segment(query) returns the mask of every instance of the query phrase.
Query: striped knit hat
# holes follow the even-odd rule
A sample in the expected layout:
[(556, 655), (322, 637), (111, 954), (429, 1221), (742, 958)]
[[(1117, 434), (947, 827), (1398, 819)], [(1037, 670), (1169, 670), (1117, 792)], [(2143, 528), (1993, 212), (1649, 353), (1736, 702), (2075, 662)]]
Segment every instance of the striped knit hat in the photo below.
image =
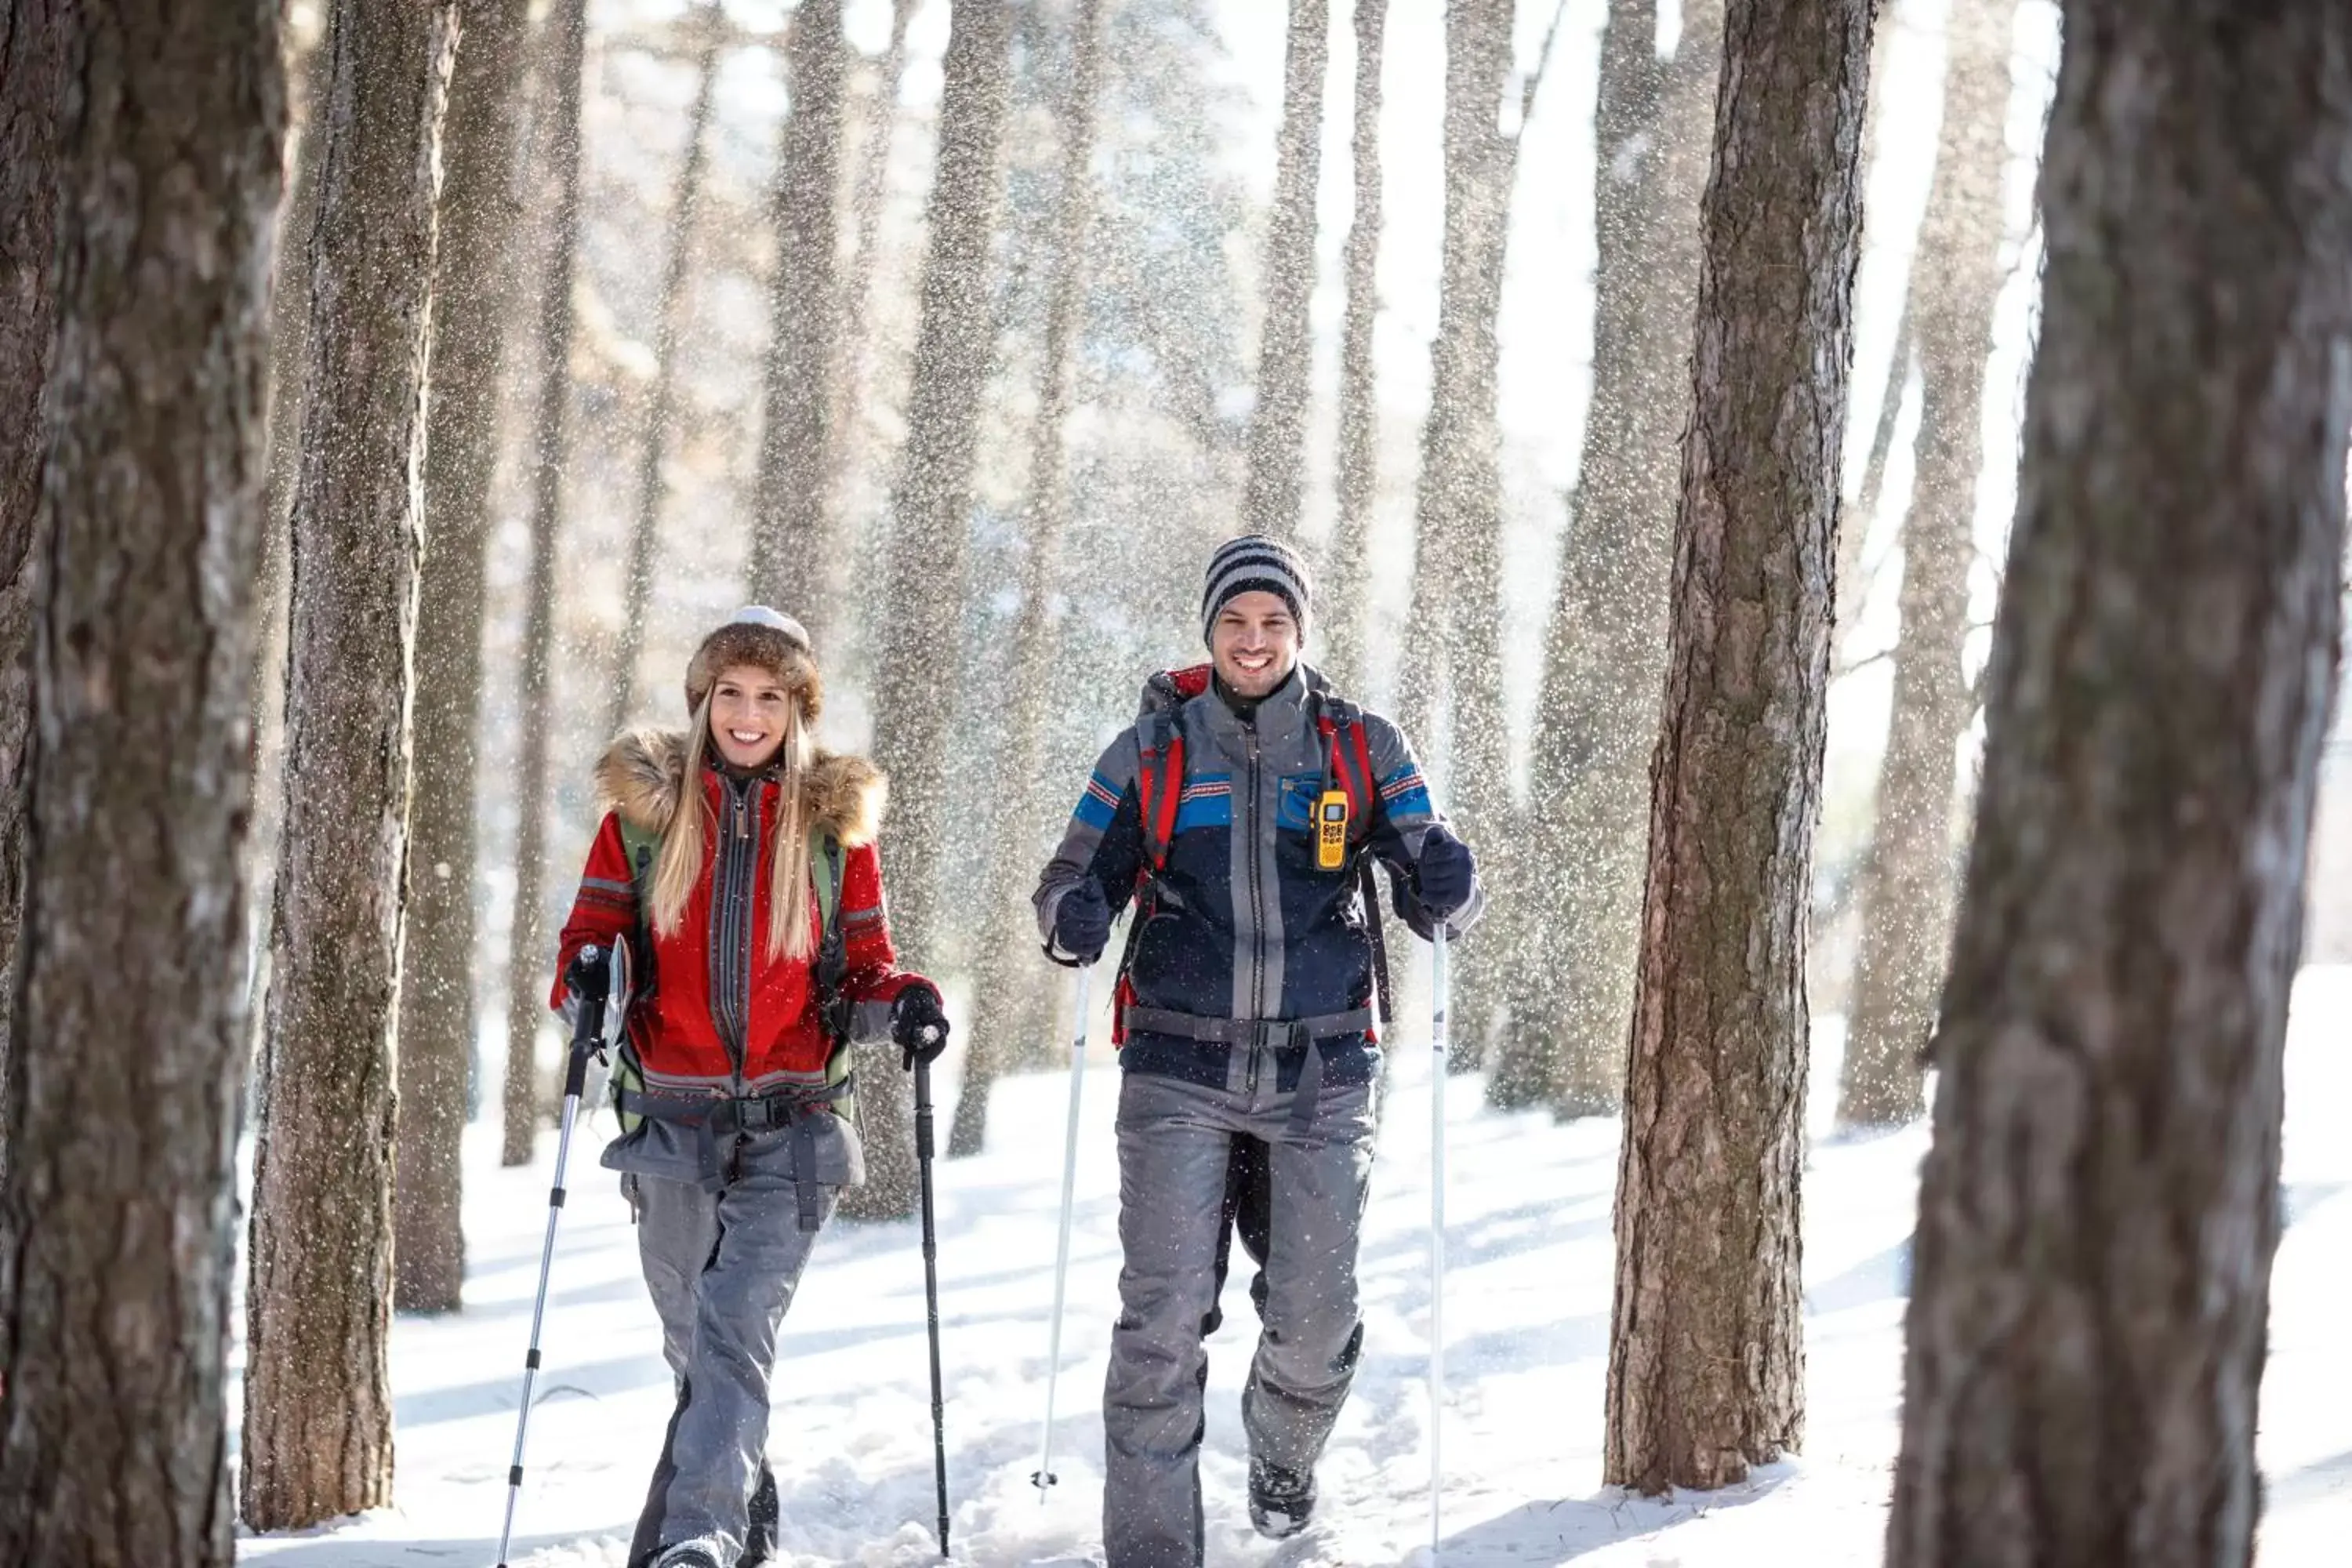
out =
[(1239, 594), (1253, 591), (1270, 592), (1284, 600), (1298, 625), (1302, 640), (1307, 633), (1311, 605), (1312, 580), (1306, 561), (1290, 547), (1266, 535), (1248, 534), (1231, 539), (1218, 548), (1208, 563), (1202, 605), (1203, 642), (1209, 641), (1217, 616), (1227, 602)]

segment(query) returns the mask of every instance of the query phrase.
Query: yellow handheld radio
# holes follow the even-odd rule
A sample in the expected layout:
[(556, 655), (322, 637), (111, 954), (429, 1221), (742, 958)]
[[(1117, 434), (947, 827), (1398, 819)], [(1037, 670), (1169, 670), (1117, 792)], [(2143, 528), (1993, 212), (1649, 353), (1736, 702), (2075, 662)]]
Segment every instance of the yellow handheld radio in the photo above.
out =
[(1336, 870), (1344, 868), (1349, 808), (1348, 796), (1343, 790), (1333, 789), (1323, 792), (1318, 802), (1316, 811), (1317, 842), (1317, 865), (1320, 869)]

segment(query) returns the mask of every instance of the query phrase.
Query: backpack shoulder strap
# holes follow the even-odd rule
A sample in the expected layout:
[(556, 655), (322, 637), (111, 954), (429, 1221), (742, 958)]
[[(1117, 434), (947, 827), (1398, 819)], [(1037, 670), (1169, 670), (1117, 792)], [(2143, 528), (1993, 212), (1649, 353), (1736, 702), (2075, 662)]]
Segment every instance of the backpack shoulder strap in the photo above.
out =
[(1172, 711), (1159, 710), (1145, 715), (1137, 725), (1139, 802), (1149, 879), (1165, 868), (1184, 787), (1185, 746), (1181, 724)]
[(1326, 789), (1335, 784), (1349, 797), (1349, 841), (1359, 846), (1369, 837), (1374, 813), (1379, 805), (1378, 785), (1371, 770), (1368, 732), (1361, 708), (1343, 699), (1324, 692), (1318, 697), (1316, 722), (1325, 748)]
[(843, 852), (838, 839), (829, 827), (820, 826), (812, 831), (811, 868), (818, 900), (821, 941), (831, 942), (837, 935), (838, 913), (844, 877)]

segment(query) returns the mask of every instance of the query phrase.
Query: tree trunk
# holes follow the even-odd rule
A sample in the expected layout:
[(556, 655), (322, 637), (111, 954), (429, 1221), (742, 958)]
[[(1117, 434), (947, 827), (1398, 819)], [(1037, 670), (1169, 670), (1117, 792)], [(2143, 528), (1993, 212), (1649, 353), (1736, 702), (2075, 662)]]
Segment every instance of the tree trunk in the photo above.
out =
[(833, 377), (835, 386), (826, 489), (845, 549), (851, 548), (847, 484), (863, 447), (861, 413), (866, 406), (875, 359), (867, 341), (877, 246), (887, 188), (890, 149), (907, 53), (907, 34), (918, 0), (892, 0), (891, 29), (873, 98), (866, 106), (852, 197), (853, 247), (850, 265), (843, 275)]
[(457, 32), (457, 5), (385, 6), (380, 0), (339, 0), (330, 21), (334, 78), (319, 122), (321, 164), (300, 466), (290, 531), (291, 599), (285, 807), (249, 1252), (245, 1420), (239, 1468), (242, 1518), (257, 1531), (299, 1528), (390, 1502), (393, 1430), (386, 1355), (391, 1322), (395, 1050), (409, 779), (409, 666), (415, 634), (439, 134)]
[[(1516, 895), (1507, 821), (1511, 800), (1507, 720), (1501, 691), (1501, 626), (1496, 605), (1501, 583), (1501, 489), (1496, 404), (1499, 343), (1496, 334), (1517, 143), (1496, 130), (1513, 60), (1516, 0), (1449, 0), (1446, 14), (1444, 243), (1438, 331), (1433, 345), (1433, 397), (1424, 428), (1416, 508), (1419, 542), (1414, 613), (1409, 624), (1402, 689), (1405, 730), (1437, 753), (1434, 728), (1442, 694), (1451, 692), (1454, 765), (1448, 772), (1458, 826), (1486, 855), (1484, 870), (1501, 904)], [(1509, 959), (1500, 943), (1466, 943), (1458, 955), (1453, 994), (1456, 1071), (1477, 1067), (1493, 1015), (1491, 991)]]
[(1286, 539), (1296, 533), (1301, 510), (1305, 432), (1309, 398), (1312, 343), (1309, 308), (1315, 277), (1316, 212), (1322, 130), (1322, 94), (1328, 65), (1328, 0), (1289, 0), (1282, 119), (1277, 139), (1276, 174), (1262, 278), (1265, 302), (1255, 407), (1248, 432), (1243, 521), (1251, 531)]
[(667, 232), (665, 268), (657, 302), (654, 350), (656, 365), (638, 470), (637, 510), (630, 539), (620, 632), (610, 680), (611, 695), (604, 729), (609, 735), (625, 727), (634, 710), (646, 621), (649, 612), (663, 500), (665, 458), (676, 415), (677, 342), (681, 336), (694, 227), (707, 162), (706, 141), (715, 105), (718, 56), (728, 33), (722, 7), (713, 3), (697, 13), (696, 91), (688, 115), (685, 155), (675, 186)]
[[(891, 778), (893, 819), (881, 839), (896, 941), (903, 960), (919, 970), (940, 963), (936, 866), (948, 825), (946, 768), (957, 682), (939, 679), (941, 661), (958, 662), (967, 572), (967, 536), (979, 414), (994, 348), (990, 293), (990, 243), (1003, 196), (999, 154), (1010, 96), (1010, 10), (1004, 0), (961, 0), (953, 7), (947, 51), (906, 450), (886, 563), (886, 619), (878, 633), (875, 751)], [(895, 1060), (885, 1067), (877, 1055), (877, 1070), (864, 1075), (868, 1183), (845, 1195), (842, 1212), (853, 1218), (896, 1218), (912, 1213), (916, 1193), (910, 1099)]]
[(252, 687), (255, 726), (253, 823), (246, 843), (251, 974), (248, 1022), (251, 1057), (259, 1057), (268, 982), (272, 892), (280, 837), (289, 599), (288, 527), (297, 474), (309, 329), (310, 250), (318, 206), (320, 139), (311, 135), (327, 100), (332, 54), (320, 37), (303, 44), (288, 34), (284, 40), (288, 55), (289, 121), (285, 146), (287, 188), (278, 211), (269, 344), (270, 368), (267, 421), (268, 457), (266, 510), (257, 593), (256, 662)]
[(2016, 0), (1958, 0), (1950, 16), (1942, 131), (1907, 309), (1923, 375), (1917, 468), (1903, 539), (1900, 616), (1888, 740), (1880, 768), (1875, 827), (1856, 894), (1860, 942), (1841, 1081), (1840, 1121), (1887, 1127), (1914, 1120), (1925, 1110), (1920, 1056), (1932, 1026), (1948, 939), (1955, 870), (1956, 752), (1971, 718), (1972, 699), (1962, 672), (1978, 481), (1985, 458), (1981, 435), (1985, 374), (2001, 281), (2002, 192)]
[(1773, 0), (1729, 0), (1712, 171), (1703, 204), (1692, 415), (1675, 538), (1667, 682), (1658, 746), (1616, 1207), (1617, 1262), (1603, 1479), (1643, 1491), (1731, 1485), (1799, 1444), (1804, 1417), (1799, 1191), (1807, 1047), (1803, 947), (1823, 746), (1831, 583), (1860, 220), (1858, 159), (1874, 0), (1798, 5)]
[(1043, 353), (1043, 374), (1029, 485), (1030, 516), (1021, 613), (1014, 631), (1015, 671), (1006, 694), (1012, 710), (997, 796), (1002, 817), (995, 826), (983, 907), (992, 925), (975, 963), (975, 1008), (961, 1089), (947, 1144), (950, 1158), (980, 1153), (983, 1145), (991, 1089), (995, 1079), (1020, 1058), (1024, 1026), (1038, 1015), (1037, 996), (1050, 994), (1058, 973), (1037, 951), (1027, 890), (1054, 831), (1053, 807), (1034, 782), (1044, 775), (1043, 750), (1058, 638), (1049, 605), (1060, 578), (1061, 542), (1068, 521), (1066, 425), (1072, 400), (1071, 360), (1093, 268), (1087, 253), (1096, 116), (1101, 77), (1101, 0), (1078, 0), (1074, 18), (1070, 86), (1062, 106), (1063, 153), (1053, 281)]
[[(24, 0), (0, 36), (0, 1130), (5, 1130), (10, 1053), (10, 1011), (25, 890), (24, 842), (33, 712), (28, 653), (33, 630), (32, 568), (42, 465), (49, 437), (43, 413), (55, 327), (52, 256), (56, 237), (57, 128), (61, 77), (59, 0)], [(0, 1135), (0, 1173), (5, 1173), (8, 1144)]]
[(407, 1311), (457, 1310), (464, 1276), (461, 1147), (478, 1025), (474, 997), (477, 742), (481, 697), (485, 566), (507, 313), (516, 297), (514, 160), (530, 0), (499, 0), (469, 8), (448, 95), (436, 275), (453, 286), (436, 290), (425, 474), (425, 531), (416, 634), (408, 889), (398, 1037), (399, 1128), (395, 1215), (395, 1307)]
[(1989, 677), (1986, 768), (1934, 1052), (1934, 1142), (1922, 1174), (1902, 1434), (1886, 1557), (1894, 1568), (2089, 1563), (2205, 1568), (2247, 1563), (2261, 1498), (2254, 1447), (2279, 1203), (2283, 1036), (2301, 940), (2308, 832), (2340, 630), (2352, 283), (2352, 13), (2328, 0), (2245, 9), (2188, 0), (2071, 0), (2041, 184), (2047, 251), (2038, 353), (2028, 391), (2020, 500)]
[[(49, 353), (45, 434), (7, 425), (0, 490), (17, 531), (26, 439), (45, 447), (30, 634), (31, 751), (22, 847), (24, 900), (0, 1176), (0, 1562), (58, 1568), (231, 1568), (234, 1548), (225, 1435), (236, 1138), (244, 1093), (242, 839), (247, 815), (252, 587), (262, 521), (269, 249), (280, 180), (284, 93), (277, 0), (19, 0), (0, 43), (0, 189), (25, 193), (0, 210), (10, 293), (0, 343), (8, 386)], [(56, 333), (18, 337), (47, 310)], [(52, 221), (55, 244), (20, 249)], [(6, 418), (33, 413), (10, 396)]]
[(503, 1102), (502, 1164), (520, 1166), (532, 1159), (542, 1099), (536, 1045), (546, 1007), (548, 951), (542, 902), (556, 558), (562, 512), (562, 480), (571, 418), (570, 352), (573, 328), (572, 281), (579, 231), (582, 100), (586, 34), (585, 0), (558, 0), (548, 19), (545, 141), (551, 163), (551, 248), (540, 301), (541, 392), (534, 447), (530, 565), (518, 703), (521, 729), (517, 772), (518, 827), (508, 964), (507, 1064)]
[(783, 130), (773, 192), (773, 220), (777, 240), (766, 392), (747, 582), (751, 597), (779, 605), (803, 619), (819, 648), (829, 647), (840, 618), (835, 612), (846, 590), (848, 563), (834, 531), (825, 484), (832, 419), (829, 405), (836, 321), (841, 137), (848, 49), (842, 32), (841, 0), (803, 0), (793, 19), (788, 47), (791, 107)]
[(1722, 38), (1722, 7), (1716, 0), (1686, 5), (1673, 60), (1657, 58), (1655, 0), (1619, 0), (1604, 24), (1597, 121), (1594, 382), (1554, 609), (1549, 626), (1523, 843), (1527, 863), (1549, 873), (1521, 879), (1522, 896), (1489, 917), (1506, 920), (1507, 1016), (1489, 1083), (1489, 1103), (1510, 1109), (1548, 1100), (1561, 1117), (1617, 1113), (1638, 956), (1649, 780), (1665, 663), (1665, 611), (1677, 489), (1676, 450), (1688, 412), (1691, 334), (1698, 276), (1699, 205), (1706, 180)]
[(1316, 663), (1341, 692), (1361, 692), (1369, 677), (1365, 631), (1370, 516), (1377, 489), (1379, 423), (1373, 341), (1378, 308), (1377, 268), (1381, 225), (1381, 175), (1379, 153), (1381, 85), (1387, 0), (1355, 0), (1354, 26), (1357, 46), (1351, 141), (1354, 210), (1344, 252), (1345, 293), (1339, 356), (1337, 513), (1325, 588), (1319, 595), (1322, 649)]

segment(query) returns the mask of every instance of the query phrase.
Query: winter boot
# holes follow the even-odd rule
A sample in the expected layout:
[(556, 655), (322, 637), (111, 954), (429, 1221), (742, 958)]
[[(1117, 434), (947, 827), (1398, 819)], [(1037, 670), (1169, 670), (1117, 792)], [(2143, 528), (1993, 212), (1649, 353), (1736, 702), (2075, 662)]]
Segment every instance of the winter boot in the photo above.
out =
[(762, 1464), (757, 1488), (749, 1503), (746, 1544), (737, 1568), (761, 1568), (770, 1561), (773, 1552), (780, 1517), (780, 1502), (775, 1479), (772, 1469)]
[(1258, 1534), (1278, 1541), (1297, 1534), (1309, 1523), (1317, 1500), (1315, 1479), (1311, 1470), (1302, 1473), (1255, 1458), (1250, 1462), (1248, 1505), (1251, 1521)]
[(698, 1542), (671, 1546), (656, 1560), (655, 1568), (722, 1568), (717, 1557), (707, 1544)]

